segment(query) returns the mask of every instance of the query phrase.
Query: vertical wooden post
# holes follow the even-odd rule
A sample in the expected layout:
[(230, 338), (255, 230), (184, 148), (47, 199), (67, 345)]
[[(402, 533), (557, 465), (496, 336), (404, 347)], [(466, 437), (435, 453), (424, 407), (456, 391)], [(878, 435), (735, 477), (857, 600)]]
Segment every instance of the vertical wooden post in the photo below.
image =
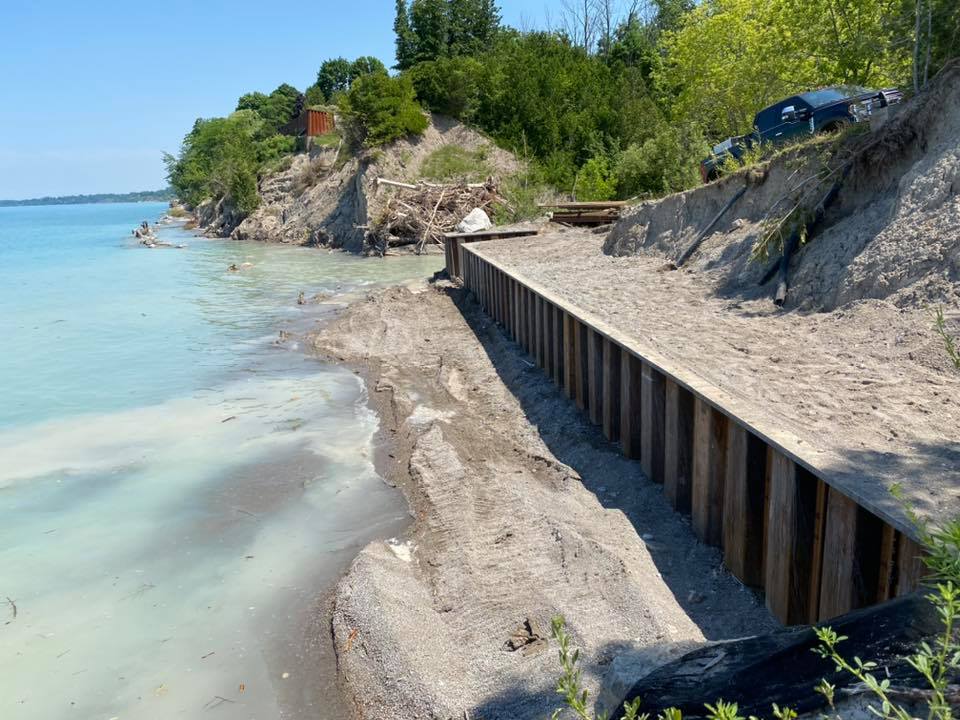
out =
[(564, 349), (564, 314), (560, 307), (553, 307), (552, 321), (554, 342), (553, 343), (553, 378), (558, 387), (564, 388), (565, 381), (563, 361), (565, 356)]
[(691, 491), (693, 451), (694, 397), (692, 393), (667, 377), (665, 385), (664, 491), (672, 507), (679, 512), (687, 514), (691, 513)]
[(731, 421), (728, 425), (723, 507), (723, 546), (725, 563), (733, 575), (749, 586), (762, 587), (763, 583), (762, 551), (764, 528), (764, 503), (766, 472), (766, 446), (762, 441), (737, 423)]
[(589, 393), (588, 372), (588, 359), (587, 336), (588, 328), (578, 320), (574, 320), (575, 352), (575, 396), (577, 407), (581, 410), (586, 410), (588, 406)]
[(791, 571), (793, 551), (796, 544), (796, 467), (792, 461), (771, 448), (771, 456), (769, 486), (769, 502), (767, 527), (765, 580), (764, 584), (767, 607), (780, 622), (787, 624), (791, 615)]
[(541, 361), (542, 353), (541, 355), (543, 340), (542, 313), (541, 308), (542, 300), (539, 294), (534, 293), (532, 305), (534, 336), (531, 354), (536, 365), (542, 367)]
[(702, 542), (713, 545), (721, 545), (723, 538), (722, 532), (723, 520), (723, 493), (726, 468), (727, 418), (701, 398), (696, 397), (694, 407), (693, 466), (691, 491), (692, 523), (695, 534)]
[(898, 532), (896, 596), (900, 596), (914, 591), (919, 587), (923, 578), (926, 574), (926, 569), (921, 559), (923, 554), (922, 547), (905, 535)]
[(564, 387), (567, 397), (575, 400), (577, 396), (577, 360), (580, 355), (577, 351), (576, 328), (576, 321), (568, 312), (564, 311), (563, 318), (564, 330), (563, 334), (564, 340)]
[(857, 504), (835, 489), (829, 488), (828, 493), (822, 574), (820, 586), (820, 598), (819, 619), (829, 619), (848, 612), (857, 606), (857, 599), (855, 575), (857, 571), (857, 542), (858, 508)]
[(664, 432), (665, 410), (665, 379), (663, 375), (644, 361), (642, 365), (641, 416), (641, 465), (646, 477), (655, 482), (662, 483), (664, 476)]
[(639, 459), (641, 451), (642, 374), (642, 361), (626, 350), (621, 350), (621, 398), (620, 437), (623, 454), (627, 457), (633, 459)]
[(521, 345), (521, 337), (520, 306), (520, 285), (514, 280), (512, 280), (512, 293), (513, 335), (514, 341)]
[(528, 289), (524, 286), (521, 286), (522, 296), (522, 346), (525, 351), (529, 352), (531, 337), (531, 329), (529, 321), (529, 302), (530, 298)]
[(603, 343), (602, 373), (603, 385), (603, 431), (606, 438), (612, 442), (618, 442), (620, 433), (621, 367), (621, 347), (605, 337)]
[(766, 531), (766, 546), (764, 555), (767, 608), (784, 624), (810, 623), (817, 618), (817, 604), (813, 598), (812, 587), (819, 579), (819, 559), (815, 560), (817, 554), (818, 536), (822, 535), (822, 516), (818, 516), (818, 508), (822, 508), (825, 487), (823, 483), (776, 450), (769, 448), (770, 453)]
[(537, 329), (535, 320), (536, 316), (535, 309), (536, 301), (536, 297), (532, 290), (526, 287), (527, 299), (526, 309), (527, 315), (527, 337), (528, 341), (527, 350), (528, 354), (535, 357), (536, 347), (536, 331)]
[(588, 391), (589, 399), (588, 404), (590, 421), (596, 425), (602, 425), (602, 337), (593, 330), (588, 328), (587, 332), (588, 344)]
[(882, 527), (882, 532), (880, 552), (880, 562), (877, 587), (877, 599), (881, 602), (892, 598), (895, 593), (896, 569), (895, 561), (896, 543), (896, 532), (893, 527), (888, 524), (884, 523)]
[(553, 328), (551, 320), (552, 308), (552, 304), (544, 298), (542, 304), (542, 313), (543, 341), (541, 347), (541, 365), (548, 377), (552, 377), (553, 369), (552, 370), (553, 354), (552, 350), (553, 342)]

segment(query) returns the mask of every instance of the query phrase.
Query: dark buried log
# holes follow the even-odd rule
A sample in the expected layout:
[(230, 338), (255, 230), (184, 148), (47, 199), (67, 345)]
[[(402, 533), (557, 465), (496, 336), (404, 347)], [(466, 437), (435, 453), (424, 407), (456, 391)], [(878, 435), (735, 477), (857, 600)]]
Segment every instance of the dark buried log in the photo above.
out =
[[(738, 714), (744, 717), (769, 717), (773, 703), (796, 710), (800, 715), (826, 708), (825, 699), (813, 690), (822, 678), (837, 686), (837, 698), (859, 683), (851, 675), (836, 672), (834, 664), (812, 652), (819, 644), (812, 626), (800, 626), (761, 636), (715, 644), (701, 648), (659, 668), (637, 682), (624, 699), (642, 698), (641, 710), (655, 718), (662, 710), (672, 707), (679, 708), (685, 720), (707, 717), (704, 703), (714, 703), (719, 699), (738, 703)], [(824, 624), (848, 639), (839, 644), (838, 651), (846, 658), (860, 657), (878, 662), (881, 672), (887, 668), (893, 687), (924, 687), (919, 676), (903, 658), (912, 652), (920, 641), (929, 640), (943, 629), (934, 607), (918, 592), (880, 605), (847, 614)]]

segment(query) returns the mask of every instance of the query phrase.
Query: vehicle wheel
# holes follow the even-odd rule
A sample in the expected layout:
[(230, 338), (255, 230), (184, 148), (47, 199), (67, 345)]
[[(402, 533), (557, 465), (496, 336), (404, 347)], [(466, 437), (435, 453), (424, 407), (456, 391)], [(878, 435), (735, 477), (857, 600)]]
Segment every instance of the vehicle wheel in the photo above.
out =
[(823, 127), (818, 132), (822, 134), (838, 134), (844, 131), (850, 124), (848, 121), (842, 120), (833, 120)]

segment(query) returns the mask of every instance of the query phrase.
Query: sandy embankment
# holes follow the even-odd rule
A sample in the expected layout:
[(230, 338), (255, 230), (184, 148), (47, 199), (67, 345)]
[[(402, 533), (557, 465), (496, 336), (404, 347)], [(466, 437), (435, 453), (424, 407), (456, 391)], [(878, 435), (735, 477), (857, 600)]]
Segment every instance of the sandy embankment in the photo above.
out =
[(347, 693), (363, 718), (541, 718), (556, 706), (557, 655), (546, 641), (551, 617), (561, 613), (583, 654), (584, 681), (593, 690), (610, 670), (644, 647), (665, 655), (700, 641), (754, 634), (775, 627), (765, 608), (723, 569), (718, 551), (697, 543), (684, 520), (670, 510), (658, 486), (651, 483), (583, 418), (519, 349), (458, 289), (434, 287), (418, 292), (391, 288), (353, 305), (314, 339), (319, 352), (362, 370), (382, 419), (383, 474), (403, 488), (415, 520), (403, 546), (375, 542), (362, 551), (337, 589), (333, 621), (339, 668)]

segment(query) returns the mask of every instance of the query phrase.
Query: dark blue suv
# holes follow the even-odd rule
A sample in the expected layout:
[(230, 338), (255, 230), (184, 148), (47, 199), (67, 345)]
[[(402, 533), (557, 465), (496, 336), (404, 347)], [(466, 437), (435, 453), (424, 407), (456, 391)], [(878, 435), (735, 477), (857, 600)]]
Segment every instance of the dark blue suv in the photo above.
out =
[(780, 144), (799, 137), (812, 135), (817, 133), (838, 131), (851, 124), (867, 120), (876, 109), (901, 102), (903, 97), (898, 89), (870, 90), (856, 86), (838, 86), (811, 91), (784, 99), (758, 112), (754, 119), (754, 131), (747, 135), (729, 138), (713, 148), (712, 155), (701, 162), (701, 177), (705, 183), (715, 179), (719, 173), (719, 166), (730, 156), (739, 160), (747, 150), (758, 144)]

